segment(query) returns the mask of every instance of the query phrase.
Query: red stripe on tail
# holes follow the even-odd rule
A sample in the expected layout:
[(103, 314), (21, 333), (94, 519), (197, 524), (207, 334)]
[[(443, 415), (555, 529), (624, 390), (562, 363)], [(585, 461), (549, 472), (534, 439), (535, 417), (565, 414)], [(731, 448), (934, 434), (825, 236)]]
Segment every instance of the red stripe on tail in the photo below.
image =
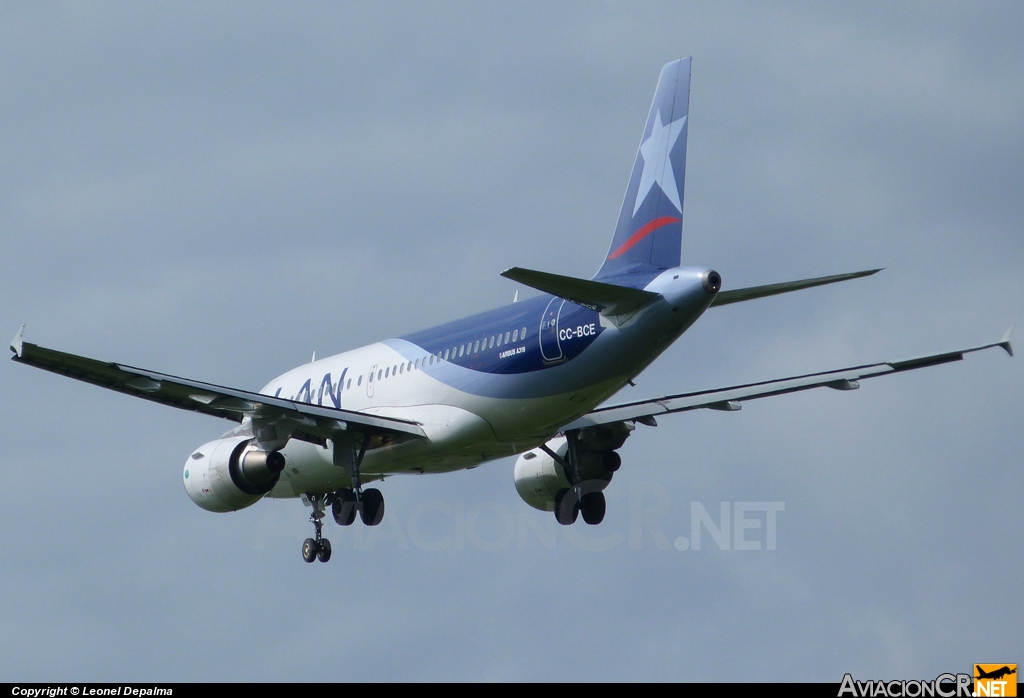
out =
[(609, 255), (607, 259), (613, 259), (618, 257), (626, 252), (633, 247), (645, 237), (657, 229), (675, 222), (680, 222), (680, 218), (665, 216), (653, 220), (641, 227), (626, 241), (618, 248)]

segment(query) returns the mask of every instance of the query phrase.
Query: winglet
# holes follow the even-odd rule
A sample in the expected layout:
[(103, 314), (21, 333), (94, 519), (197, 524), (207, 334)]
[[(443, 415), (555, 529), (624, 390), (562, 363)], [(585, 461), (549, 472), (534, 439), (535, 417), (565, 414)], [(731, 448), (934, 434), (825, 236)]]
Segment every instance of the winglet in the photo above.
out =
[(1007, 352), (1010, 357), (1013, 357), (1013, 350), (1011, 342), (1011, 337), (1013, 330), (1013, 325), (1007, 331), (1000, 342), (997, 345), (1001, 347)]
[(15, 336), (11, 341), (10, 348), (19, 359), (23, 353), (23, 332), (25, 327), (24, 323), (20, 328)]

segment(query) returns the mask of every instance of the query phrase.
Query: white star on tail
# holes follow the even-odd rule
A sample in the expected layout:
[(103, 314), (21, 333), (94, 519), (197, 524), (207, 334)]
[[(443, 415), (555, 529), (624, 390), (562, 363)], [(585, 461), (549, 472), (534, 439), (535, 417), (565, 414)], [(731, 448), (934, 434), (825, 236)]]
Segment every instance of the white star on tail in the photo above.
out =
[(660, 108), (656, 115), (650, 136), (640, 145), (640, 152), (644, 161), (643, 169), (634, 208), (634, 216), (655, 183), (659, 185), (662, 191), (681, 214), (681, 204), (672, 166), (668, 157), (678, 138), (686, 121), (686, 115), (667, 125), (663, 125)]

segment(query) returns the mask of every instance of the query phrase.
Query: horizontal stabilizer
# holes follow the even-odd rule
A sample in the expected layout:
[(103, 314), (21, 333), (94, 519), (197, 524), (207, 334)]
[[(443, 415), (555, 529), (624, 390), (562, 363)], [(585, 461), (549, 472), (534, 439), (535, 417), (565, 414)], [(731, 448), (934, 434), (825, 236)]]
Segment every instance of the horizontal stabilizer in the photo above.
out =
[(657, 293), (589, 280), (515, 267), (501, 273), (502, 276), (539, 290), (568, 300), (583, 306), (598, 310), (604, 315), (609, 316), (629, 314), (659, 297)]
[(793, 291), (869, 276), (883, 269), (875, 269), (795, 281), (778, 283), (719, 292), (711, 304), (712, 307), (760, 298)]

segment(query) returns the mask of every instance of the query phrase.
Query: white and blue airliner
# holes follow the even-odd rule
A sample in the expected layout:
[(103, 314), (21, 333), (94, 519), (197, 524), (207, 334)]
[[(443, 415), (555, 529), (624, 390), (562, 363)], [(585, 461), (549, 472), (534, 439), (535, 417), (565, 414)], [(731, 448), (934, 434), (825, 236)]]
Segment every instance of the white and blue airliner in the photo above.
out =
[(964, 354), (998, 346), (1013, 354), (1008, 331), (1000, 342), (900, 361), (885, 362), (610, 406), (602, 406), (650, 364), (710, 308), (874, 274), (878, 269), (723, 291), (721, 275), (711, 269), (680, 266), (691, 60), (687, 58), (667, 64), (662, 70), (609, 250), (597, 274), (589, 280), (520, 268), (509, 269), (501, 275), (544, 293), (540, 296), (449, 323), (310, 362), (273, 379), (259, 391), (236, 389), (61, 352), (25, 342), (20, 330), (11, 345), (13, 360), (145, 399), (230, 420), (237, 426), (189, 455), (182, 470), (186, 493), (200, 507), (218, 513), (249, 507), (265, 497), (300, 498), (311, 507), (316, 536), (303, 542), (303, 559), (328, 561), (332, 546), (322, 535), (322, 522), (328, 508), (339, 525), (351, 525), (358, 514), (365, 525), (377, 525), (385, 514), (381, 491), (363, 484), (400, 473), (444, 473), (515, 455), (514, 484), (528, 505), (552, 512), (559, 523), (600, 524), (606, 511), (604, 491), (622, 463), (617, 451), (638, 424), (654, 426), (657, 416), (696, 409), (739, 410), (744, 401), (818, 387), (857, 389), (860, 380), (962, 359)]

